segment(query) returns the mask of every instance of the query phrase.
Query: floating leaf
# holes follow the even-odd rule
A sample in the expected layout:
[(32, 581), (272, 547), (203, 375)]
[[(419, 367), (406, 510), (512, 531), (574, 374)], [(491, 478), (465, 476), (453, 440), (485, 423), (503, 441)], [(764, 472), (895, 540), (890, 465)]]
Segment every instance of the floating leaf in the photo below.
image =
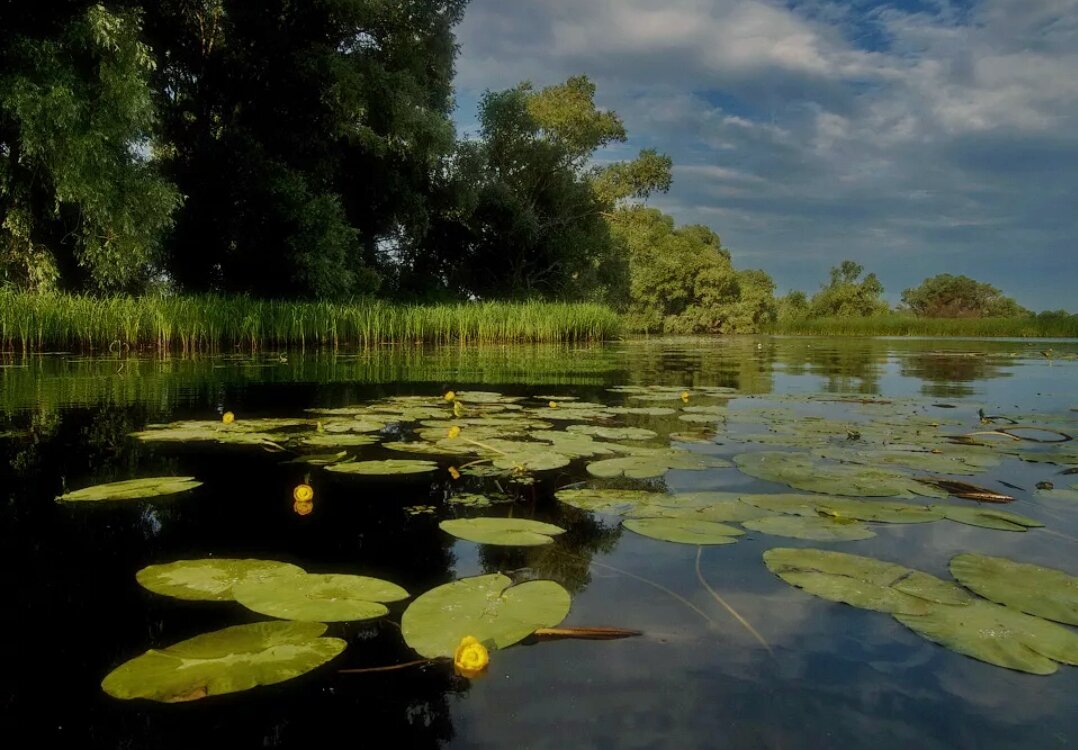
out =
[(560, 501), (577, 508), (587, 511), (618, 515), (625, 514), (639, 505), (650, 502), (662, 494), (639, 490), (605, 489), (564, 489), (555, 493), (555, 497)]
[(473, 452), (469, 446), (462, 446), (439, 442), (435, 443), (423, 442), (404, 442), (397, 441), (384, 443), (382, 447), (396, 451), (440, 456), (465, 454)]
[(583, 434), (610, 440), (647, 440), (657, 437), (657, 433), (648, 429), (629, 427), (610, 427), (599, 425), (569, 425), (565, 431), (572, 433)]
[(964, 450), (956, 447), (945, 450), (931, 451), (922, 449), (914, 450), (866, 450), (862, 451), (832, 450), (820, 452), (824, 457), (842, 461), (853, 461), (870, 465), (898, 465), (918, 471), (944, 474), (969, 475), (980, 473), (999, 464), (1000, 460), (999, 456), (987, 449), (976, 450), (972, 448)]
[(1078, 625), (1078, 578), (1056, 569), (973, 553), (955, 555), (950, 562), (951, 573), (959, 582), (987, 599), (1022, 611), (1028, 614), (1072, 625)]
[(337, 464), (327, 467), (328, 471), (339, 473), (374, 476), (414, 474), (425, 473), (435, 471), (438, 466), (435, 462), (420, 460), (409, 460), (387, 459), (389, 460), (366, 461)]
[(566, 467), (570, 462), (570, 458), (551, 449), (537, 446), (536, 447), (495, 456), (492, 460), (493, 465), (498, 468), (517, 471), (538, 471), (551, 470)]
[(202, 482), (196, 480), (192, 477), (167, 476), (127, 480), (96, 485), (60, 495), (55, 500), (62, 502), (85, 502), (142, 499), (180, 493), (201, 486)]
[(153, 565), (143, 568), (136, 573), (136, 579), (141, 586), (155, 593), (185, 600), (201, 600), (220, 601), (233, 600), (233, 585), (249, 581), (259, 581), (278, 576), (304, 574), (304, 570), (298, 566), (282, 562), (253, 559), (210, 558), (206, 559), (180, 560), (172, 563)]
[(637, 455), (626, 457), (601, 460), (587, 464), (587, 471), (594, 476), (607, 478), (624, 476), (631, 478), (647, 478), (660, 477), (671, 469), (701, 470), (711, 468), (721, 468), (730, 466), (729, 462), (720, 458), (692, 453), (672, 451), (664, 451), (654, 455)]
[(954, 651), (997, 666), (1040, 675), (1052, 674), (1058, 670), (1057, 661), (1073, 665), (1078, 664), (1078, 635), (1061, 626), (1007, 607), (976, 599), (967, 607), (936, 606), (921, 614), (895, 614), (896, 619), (919, 635)]
[(916, 477), (917, 481), (927, 485), (935, 487), (949, 494), (959, 498), (983, 502), (1006, 503), (1014, 501), (1014, 497), (964, 482), (932, 477)]
[(697, 545), (708, 545), (729, 544), (737, 541), (735, 537), (742, 535), (744, 531), (738, 528), (721, 523), (703, 520), (679, 518), (659, 518), (636, 518), (624, 520), (623, 525), (632, 531), (645, 536), (663, 541)]
[(323, 428), (326, 433), (360, 433), (379, 432), (385, 428), (386, 424), (383, 422), (366, 419), (364, 420), (332, 421), (328, 421), (323, 424)]
[(455, 394), (455, 400), (465, 402), (469, 404), (508, 404), (522, 400), (523, 397), (517, 397), (505, 396), (497, 392), (481, 391), (457, 391)]
[(442, 521), (438, 527), (456, 537), (477, 543), (507, 546), (535, 546), (552, 543), (552, 537), (564, 533), (564, 529), (555, 525), (526, 519), (508, 518), (486, 518), (458, 519)]
[(382, 602), (392, 602), (407, 598), (409, 592), (394, 584), (380, 579), (354, 575), (304, 573), (300, 575), (270, 577), (259, 580), (248, 580), (233, 586), (233, 594), (236, 601), (255, 612), (280, 619), (313, 622), (348, 621), (373, 619), (389, 612)]
[(465, 507), (486, 507), (498, 503), (508, 503), (513, 502), (513, 498), (506, 495), (497, 494), (489, 495), (484, 495), (469, 493), (461, 493), (461, 494), (450, 496), (447, 501), (453, 505), (457, 505)]
[(402, 633), (408, 645), (426, 658), (451, 657), (463, 637), (470, 635), (489, 647), (500, 649), (521, 641), (540, 628), (555, 627), (567, 616), (570, 606), (570, 595), (563, 587), (552, 581), (530, 581), (514, 586), (508, 576), (492, 574), (458, 580), (435, 588), (419, 596), (406, 610), (401, 621)]
[(931, 507), (941, 513), (944, 518), (960, 523), (992, 529), (1019, 532), (1025, 532), (1028, 528), (1043, 527), (1043, 523), (1028, 517), (995, 509), (971, 506), (950, 506), (936, 505)]
[(772, 535), (819, 541), (850, 541), (868, 539), (877, 535), (859, 522), (842, 522), (831, 518), (800, 516), (772, 516), (743, 522), (746, 528)]
[(773, 548), (764, 552), (763, 558), (768, 569), (788, 583), (819, 597), (861, 608), (890, 613), (926, 614), (933, 604), (966, 605), (973, 599), (959, 587), (919, 571), (867, 557), (818, 549)]
[(306, 436), (299, 442), (303, 445), (310, 447), (359, 447), (378, 443), (378, 438), (370, 435), (346, 433), (320, 433)]
[(543, 430), (530, 433), (532, 438), (550, 443), (555, 451), (569, 457), (589, 457), (597, 455), (615, 455), (620, 447), (595, 441), (591, 436), (558, 431)]
[(789, 485), (806, 491), (848, 496), (877, 497), (916, 494), (933, 494), (925, 486), (898, 472), (853, 464), (826, 463), (814, 460), (805, 454), (782, 452), (755, 452), (735, 456), (734, 461), (742, 472), (757, 478)]
[(892, 501), (870, 500), (860, 500), (844, 498), (821, 498), (816, 504), (817, 512), (822, 515), (866, 521), (889, 523), (922, 523), (940, 520), (944, 516), (937, 507)]
[(152, 649), (114, 669), (101, 683), (104, 691), (115, 698), (126, 699), (140, 698), (163, 702), (189, 701), (279, 683), (306, 673), (326, 663), (342, 652), (348, 644), (342, 639), (320, 637), (327, 629), (322, 623), (261, 622), (231, 627), (194, 637), (163, 649)]
[(736, 493), (703, 491), (674, 494), (655, 494), (647, 503), (633, 510), (632, 515), (639, 517), (657, 517), (694, 519), (718, 522), (739, 522), (771, 516), (770, 512), (750, 505), (741, 501)]

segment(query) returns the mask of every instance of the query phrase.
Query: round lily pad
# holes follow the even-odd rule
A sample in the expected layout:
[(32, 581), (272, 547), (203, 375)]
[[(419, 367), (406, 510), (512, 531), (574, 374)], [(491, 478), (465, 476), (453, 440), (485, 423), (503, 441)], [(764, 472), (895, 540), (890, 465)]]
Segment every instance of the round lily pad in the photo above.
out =
[(566, 467), (570, 462), (570, 458), (549, 448), (542, 448), (537, 443), (535, 447), (494, 456), (491, 463), (497, 468), (518, 471), (540, 471), (551, 470)]
[(101, 484), (66, 493), (57, 497), (56, 500), (62, 502), (85, 502), (142, 499), (179, 493), (201, 486), (202, 482), (196, 480), (192, 477), (167, 476), (136, 479)]
[(458, 580), (435, 588), (419, 596), (406, 610), (401, 621), (402, 632), (407, 644), (425, 658), (451, 657), (463, 637), (471, 635), (489, 648), (500, 649), (521, 641), (539, 628), (556, 626), (567, 616), (570, 606), (570, 595), (561, 585), (548, 580), (530, 581), (514, 586), (508, 576), (492, 574)]
[(1078, 664), (1078, 634), (1059, 625), (1008, 607), (981, 600), (975, 600), (966, 607), (935, 606), (920, 614), (895, 614), (897, 620), (923, 637), (957, 652), (994, 665), (1039, 675), (1051, 674), (1057, 671), (1059, 662), (1074, 665)]
[(348, 644), (342, 639), (321, 637), (327, 627), (321, 623), (262, 622), (236, 626), (197, 636), (162, 649), (152, 649), (114, 669), (101, 683), (105, 693), (120, 699), (145, 699), (163, 702), (184, 702), (279, 683), (306, 673), (326, 663), (342, 652)]
[(736, 537), (744, 534), (744, 530), (721, 523), (703, 520), (679, 518), (661, 518), (636, 518), (624, 520), (623, 526), (639, 534), (658, 540), (685, 544), (704, 545), (730, 544), (736, 542)]
[(354, 575), (326, 574), (305, 574), (299, 575), (271, 577), (258, 580), (249, 580), (232, 586), (235, 600), (254, 612), (281, 619), (311, 622), (349, 621), (372, 619), (386, 614), (389, 610), (381, 603), (397, 601), (409, 597), (408, 591), (394, 584), (380, 579)]
[(386, 427), (386, 423), (368, 419), (354, 419), (343, 421), (328, 421), (323, 424), (323, 428), (326, 433), (363, 433), (378, 432), (382, 430)]
[(938, 495), (934, 490), (898, 472), (855, 464), (845, 464), (815, 461), (805, 454), (767, 451), (737, 455), (733, 458), (741, 472), (757, 478), (784, 484), (807, 491), (846, 496), (875, 497), (918, 494), (925, 495), (929, 494)]
[(1072, 625), (1078, 625), (1078, 578), (1056, 569), (973, 553), (965, 553), (955, 556), (950, 563), (951, 574), (963, 585), (990, 600), (1036, 616)]
[(1017, 514), (990, 508), (975, 506), (953, 506), (936, 505), (930, 507), (942, 514), (944, 518), (960, 523), (992, 529), (1016, 532), (1025, 532), (1028, 528), (1043, 527), (1043, 523), (1034, 519)]
[(739, 522), (766, 517), (772, 515), (769, 511), (758, 508), (743, 502), (733, 493), (709, 491), (669, 494), (656, 494), (645, 504), (634, 509), (630, 515), (641, 517), (685, 518), (720, 522)]
[(441, 529), (458, 538), (478, 543), (505, 546), (536, 546), (552, 543), (552, 537), (564, 533), (564, 529), (555, 525), (527, 519), (507, 518), (473, 518), (469, 519), (456, 519), (443, 521), (438, 525)]
[(788, 583), (819, 597), (860, 608), (890, 613), (926, 614), (935, 603), (962, 606), (973, 599), (958, 586), (910, 568), (858, 555), (814, 549), (774, 548), (764, 552), (763, 558), (768, 569)]
[(610, 478), (622, 476), (632, 478), (651, 478), (663, 476), (669, 469), (698, 470), (729, 467), (730, 463), (724, 459), (700, 454), (674, 451), (665, 451), (652, 455), (635, 455), (618, 458), (606, 459), (589, 463), (586, 468), (589, 473), (596, 477)]
[(209, 558), (205, 559), (184, 560), (145, 567), (136, 573), (136, 579), (141, 586), (158, 594), (186, 600), (201, 600), (220, 601), (233, 600), (232, 586), (249, 581), (258, 581), (277, 576), (304, 574), (305, 570), (295, 565), (275, 561), (252, 559)]
[(772, 516), (763, 518), (745, 521), (743, 525), (749, 529), (772, 535), (811, 540), (826, 541), (850, 541), (868, 539), (877, 535), (863, 524), (856, 522), (841, 522), (831, 518), (803, 516)]
[(657, 437), (657, 433), (649, 429), (630, 427), (610, 427), (599, 425), (570, 425), (566, 428), (566, 432), (589, 435), (610, 440), (646, 440)]
[(378, 443), (378, 438), (370, 435), (350, 433), (316, 433), (304, 437), (300, 442), (303, 446), (316, 447), (359, 447)]
[(577, 508), (593, 512), (620, 515), (626, 513), (640, 505), (645, 504), (662, 497), (662, 494), (641, 490), (603, 489), (564, 489), (555, 493), (555, 497), (560, 501)]
[(338, 473), (373, 476), (414, 474), (425, 473), (435, 471), (439, 465), (433, 461), (389, 459), (343, 463), (328, 466), (326, 470)]

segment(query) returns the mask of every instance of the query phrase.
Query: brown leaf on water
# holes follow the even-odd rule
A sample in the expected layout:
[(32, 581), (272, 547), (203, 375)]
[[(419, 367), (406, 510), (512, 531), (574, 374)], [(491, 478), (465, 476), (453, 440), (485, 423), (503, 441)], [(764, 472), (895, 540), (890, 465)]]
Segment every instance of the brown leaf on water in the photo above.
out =
[(916, 481), (941, 489), (958, 498), (981, 502), (1002, 503), (1008, 503), (1014, 501), (1014, 497), (961, 481), (952, 480), (930, 477), (915, 477)]
[(612, 640), (638, 636), (642, 635), (642, 631), (613, 627), (565, 627), (539, 628), (533, 634), (541, 640), (550, 640), (571, 638), (589, 640)]
[(202, 699), (208, 696), (208, 691), (207, 687), (203, 685), (195, 688), (188, 693), (171, 696), (166, 702), (170, 703), (189, 702)]

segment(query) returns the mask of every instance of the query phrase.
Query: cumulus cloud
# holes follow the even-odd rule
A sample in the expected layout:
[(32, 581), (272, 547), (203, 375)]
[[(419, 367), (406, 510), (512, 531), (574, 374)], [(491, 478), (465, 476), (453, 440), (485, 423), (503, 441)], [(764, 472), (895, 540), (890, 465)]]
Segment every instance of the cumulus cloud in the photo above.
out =
[(527, 78), (542, 86), (584, 72), (599, 84), (599, 104), (619, 111), (631, 135), (630, 150), (650, 145), (670, 154), (676, 163), (674, 189), (655, 203), (681, 221), (711, 224), (741, 264), (763, 267), (785, 288), (815, 289), (831, 264), (851, 256), (879, 274), (894, 300), (902, 289), (938, 272), (966, 273), (996, 284), (1034, 308), (1069, 306), (1078, 273), (1073, 242), (1078, 232), (1078, 171), (1065, 166), (1078, 163), (1078, 33), (1078, 0), (907, 0), (865, 9), (858, 3), (745, 0), (671, 0), (661, 7), (641, 0), (551, 0), (523, 3), (472, 0), (457, 36), (462, 48), (458, 68), (462, 126), (475, 120), (470, 107), (482, 90), (505, 88)]

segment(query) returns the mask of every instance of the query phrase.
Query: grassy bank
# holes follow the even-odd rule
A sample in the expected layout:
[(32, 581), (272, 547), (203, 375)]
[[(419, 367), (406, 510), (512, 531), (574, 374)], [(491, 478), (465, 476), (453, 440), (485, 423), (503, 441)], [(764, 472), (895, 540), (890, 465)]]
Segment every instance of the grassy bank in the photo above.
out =
[(73, 295), (37, 295), (0, 292), (0, 348), (18, 351), (72, 350), (98, 351), (121, 348), (198, 352), (229, 350), (238, 347), (250, 350), (281, 347), (364, 347), (386, 343), (544, 343), (594, 341), (610, 338), (621, 331), (621, 321), (614, 312), (600, 305), (586, 304), (492, 302), (433, 305), (398, 305), (375, 301), (347, 303), (275, 301), (235, 297), (207, 296), (98, 298)]
[(921, 318), (905, 315), (890, 314), (861, 318), (818, 318), (781, 321), (769, 327), (766, 332), (783, 335), (842, 336), (955, 336), (978, 337), (1078, 337), (1078, 315), (1063, 316), (1035, 316), (1015, 318)]

